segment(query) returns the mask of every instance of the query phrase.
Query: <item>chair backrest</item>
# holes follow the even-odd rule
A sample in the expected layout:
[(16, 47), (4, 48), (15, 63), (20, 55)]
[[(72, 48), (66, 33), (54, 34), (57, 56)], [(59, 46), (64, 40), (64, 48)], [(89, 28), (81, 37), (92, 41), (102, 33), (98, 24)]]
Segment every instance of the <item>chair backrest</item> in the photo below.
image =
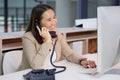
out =
[(2, 73), (2, 54), (1, 53), (2, 51), (0, 49), (0, 76)]
[(19, 66), (21, 62), (22, 58), (22, 52), (24, 51), (20, 50), (16, 50), (14, 51), (10, 51), (5, 53), (3, 60), (3, 74), (7, 74), (15, 72)]

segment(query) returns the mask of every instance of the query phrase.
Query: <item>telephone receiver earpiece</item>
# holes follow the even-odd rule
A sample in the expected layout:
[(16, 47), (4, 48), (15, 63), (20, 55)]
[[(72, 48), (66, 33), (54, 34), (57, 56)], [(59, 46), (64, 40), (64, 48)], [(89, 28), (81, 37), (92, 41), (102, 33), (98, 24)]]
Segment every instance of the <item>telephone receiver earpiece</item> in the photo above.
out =
[[(56, 38), (57, 36), (55, 31), (49, 31), (50, 34), (52, 38)], [(36, 20), (35, 22), (35, 26), (37, 26), (41, 29), (39, 30), (42, 30), (42, 28), (39, 23), (40, 22)]]
[(40, 29), (41, 31), (41, 28), (39, 23), (40, 22), (36, 20), (35, 22), (35, 26), (38, 26)]

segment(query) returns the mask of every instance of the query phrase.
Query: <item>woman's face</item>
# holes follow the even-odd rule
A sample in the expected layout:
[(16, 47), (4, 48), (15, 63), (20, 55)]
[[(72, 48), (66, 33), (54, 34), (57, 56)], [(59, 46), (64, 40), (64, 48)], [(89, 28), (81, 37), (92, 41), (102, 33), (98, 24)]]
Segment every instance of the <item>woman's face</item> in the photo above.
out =
[(48, 10), (44, 12), (42, 16), (41, 25), (43, 27), (47, 27), (45, 28), (49, 29), (49, 31), (51, 31), (55, 30), (57, 21), (54, 11), (52, 9), (48, 9)]

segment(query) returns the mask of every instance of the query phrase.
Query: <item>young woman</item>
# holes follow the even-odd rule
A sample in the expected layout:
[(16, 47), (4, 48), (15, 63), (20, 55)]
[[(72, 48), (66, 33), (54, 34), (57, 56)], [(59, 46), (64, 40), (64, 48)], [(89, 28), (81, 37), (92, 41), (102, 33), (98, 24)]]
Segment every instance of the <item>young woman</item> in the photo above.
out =
[[(29, 24), (25, 33), (22, 39), (23, 43), (23, 53), (22, 62), (18, 70), (21, 70), (30, 68), (35, 69), (39, 69), (44, 68), (43, 66), (47, 65), (47, 62), (45, 61), (49, 61), (49, 59), (53, 46), (54, 41), (57, 39), (57, 40), (53, 57), (53, 61), (56, 62), (65, 59), (71, 62), (82, 65), (82, 66), (87, 68), (88, 67), (92, 67), (92, 68), (96, 67), (96, 65), (94, 61), (88, 60), (85, 58), (76, 54), (69, 46), (61, 33), (56, 27), (57, 21), (56, 16), (54, 12), (54, 9), (50, 6), (45, 4), (41, 4), (36, 6), (32, 9), (32, 10)], [(57, 37), (52, 38), (49, 32), (50, 31), (55, 31), (57, 36)]]

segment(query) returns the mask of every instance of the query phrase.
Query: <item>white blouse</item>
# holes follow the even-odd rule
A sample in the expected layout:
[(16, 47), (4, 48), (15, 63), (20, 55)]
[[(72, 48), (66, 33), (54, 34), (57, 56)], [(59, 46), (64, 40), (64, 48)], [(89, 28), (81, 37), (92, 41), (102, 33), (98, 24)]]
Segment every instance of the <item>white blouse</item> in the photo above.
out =
[[(54, 68), (50, 62), (50, 58), (52, 53), (52, 49), (51, 51), (47, 56), (42, 67), (44, 69), (50, 69)], [(52, 56), (52, 61), (53, 63), (56, 59), (56, 53), (54, 49), (53, 58)]]

